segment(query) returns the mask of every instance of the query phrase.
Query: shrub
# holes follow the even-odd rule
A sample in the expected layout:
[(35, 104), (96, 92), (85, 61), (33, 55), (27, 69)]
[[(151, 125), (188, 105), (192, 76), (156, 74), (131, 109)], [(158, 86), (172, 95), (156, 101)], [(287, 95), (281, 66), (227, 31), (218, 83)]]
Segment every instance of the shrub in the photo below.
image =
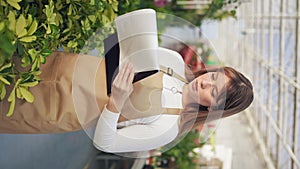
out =
[[(118, 0), (59, 0), (55, 1), (49, 0), (0, 0), (0, 90), (0, 100), (8, 99), (10, 106), (7, 116), (12, 116), (16, 98), (23, 99), (29, 102), (33, 102), (34, 98), (28, 89), (38, 84), (40, 80), (39, 76), (41, 72), (39, 69), (41, 64), (45, 63), (47, 56), (51, 55), (52, 51), (56, 50), (61, 47), (66, 51), (78, 53), (83, 46), (88, 38), (95, 33), (96, 29), (103, 26), (108, 23), (112, 22), (117, 15), (118, 9)], [(6, 92), (8, 86), (12, 88), (10, 93)], [(20, 61), (22, 66), (17, 66)]]

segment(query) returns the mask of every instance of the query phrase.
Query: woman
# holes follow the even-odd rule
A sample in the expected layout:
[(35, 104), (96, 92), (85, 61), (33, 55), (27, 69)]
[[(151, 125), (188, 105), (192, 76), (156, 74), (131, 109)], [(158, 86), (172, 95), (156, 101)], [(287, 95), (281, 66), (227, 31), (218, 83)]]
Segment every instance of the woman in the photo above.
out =
[[(132, 82), (134, 71), (131, 64), (126, 64), (114, 80), (111, 97), (107, 96), (106, 75), (105, 71), (106, 66), (103, 58), (60, 52), (54, 52), (47, 59), (46, 63), (41, 66), (41, 82), (37, 86), (30, 88), (30, 92), (34, 95), (35, 99), (33, 103), (29, 103), (23, 100), (16, 100), (14, 113), (12, 117), (6, 117), (9, 107), (6, 97), (0, 104), (0, 133), (52, 133), (67, 132), (96, 127), (93, 138), (95, 146), (103, 151), (114, 152), (127, 152), (151, 150), (169, 143), (188, 132), (192, 128), (202, 124), (206, 121), (214, 120), (222, 117), (226, 117), (239, 112), (249, 106), (253, 99), (252, 85), (243, 75), (231, 68), (227, 67), (198, 73), (197, 78), (193, 79), (187, 84), (177, 78), (170, 76), (170, 72), (159, 72), (133, 84)], [(127, 57), (139, 50), (144, 51), (154, 50), (148, 53), (150, 58), (155, 53), (160, 57), (170, 55), (178, 58), (181, 56), (158, 47), (155, 14), (153, 10), (139, 11), (120, 17), (117, 21), (119, 26), (118, 35), (122, 57)], [(149, 15), (152, 22), (142, 28), (137, 26), (130, 21), (148, 22), (144, 15)], [(162, 65), (174, 66), (170, 61), (175, 59), (165, 58)], [(131, 27), (138, 28), (138, 30), (132, 31)], [(172, 70), (180, 69), (176, 65)], [(181, 57), (179, 63), (184, 63)], [(160, 56), (159, 52), (166, 52)], [(177, 72), (184, 72), (184, 68)]]
[[(214, 120), (218, 118), (230, 116), (243, 110), (249, 106), (253, 99), (253, 91), (251, 83), (240, 73), (229, 67), (200, 72), (187, 84), (167, 74), (160, 72), (146, 78), (132, 85), (134, 71), (132, 65), (127, 64), (121, 68), (113, 83), (112, 93), (110, 97), (107, 97), (105, 77), (105, 63), (103, 58), (60, 52), (54, 52), (47, 60), (46, 64), (42, 65), (41, 70), (42, 71), (40, 84), (30, 89), (36, 100), (32, 103), (16, 99), (16, 107), (12, 117), (5, 116), (10, 104), (5, 99), (0, 102), (0, 107), (2, 115), (0, 121), (0, 133), (52, 133), (67, 132), (89, 128), (96, 126), (94, 137), (94, 145), (101, 150), (111, 152), (129, 152), (151, 150), (167, 144), (186, 133), (191, 129), (202, 124), (206, 121)], [(161, 105), (169, 108), (161, 110)], [(175, 92), (171, 86), (176, 87)]]
[[(252, 85), (243, 75), (233, 69), (227, 67), (213, 70), (209, 72), (203, 71), (196, 73), (198, 78), (191, 78), (189, 83), (185, 85), (184, 69), (184, 63), (181, 56), (163, 49), (158, 46), (157, 34), (156, 17), (155, 11), (148, 9), (134, 11), (118, 17), (115, 22), (118, 36), (118, 40), (120, 47), (120, 58), (128, 58), (132, 62), (145, 58), (152, 58), (156, 53), (160, 64), (175, 71), (179, 70), (180, 79), (167, 75), (169, 72), (155, 74), (139, 82), (131, 85), (134, 72), (133, 67), (126, 64), (117, 76), (113, 85), (112, 94), (107, 100), (107, 104), (102, 107), (102, 112), (97, 124), (93, 137), (95, 146), (101, 150), (109, 152), (135, 152), (155, 149), (167, 144), (172, 143), (189, 131), (189, 130), (206, 122), (231, 115), (243, 110), (252, 102), (253, 98)], [(178, 64), (174, 66), (176, 58)]]
[[(151, 150), (167, 144), (187, 132), (191, 129), (203, 124), (207, 119), (210, 114), (211, 118), (209, 120), (214, 120), (220, 117), (226, 117), (237, 113), (247, 108), (251, 103), (253, 99), (253, 90), (252, 85), (246, 77), (232, 68), (228, 67), (208, 71), (204, 70), (197, 73), (195, 79), (190, 79), (190, 83), (182, 85), (182, 110), (174, 114), (165, 114), (133, 120), (128, 120), (132, 123), (122, 124), (118, 124), (118, 120), (126, 102), (133, 90), (132, 82), (134, 74), (133, 66), (129, 63), (123, 67), (113, 83), (112, 94), (99, 119), (96, 129), (94, 139), (94, 144), (98, 149), (109, 152), (129, 152)], [(119, 129), (116, 127), (124, 127)], [(169, 76), (164, 74), (163, 76)]]

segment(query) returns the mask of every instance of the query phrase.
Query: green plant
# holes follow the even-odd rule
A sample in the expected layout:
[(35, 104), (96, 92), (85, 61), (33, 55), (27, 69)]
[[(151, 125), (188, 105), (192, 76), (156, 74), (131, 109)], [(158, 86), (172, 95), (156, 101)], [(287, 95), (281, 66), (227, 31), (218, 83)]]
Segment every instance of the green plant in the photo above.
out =
[[(225, 18), (231, 17), (236, 18), (236, 10), (240, 4), (241, 3), (237, 1), (239, 0), (212, 0), (211, 4), (204, 8), (199, 13), (199, 15), (197, 19), (198, 21), (202, 21), (205, 19), (217, 20), (221, 20)], [(201, 23), (202, 22), (198, 23), (201, 24)]]
[(195, 152), (191, 151), (195, 148), (200, 146), (204, 144), (203, 142), (199, 143), (200, 142), (199, 133), (197, 130), (192, 130), (175, 146), (169, 150), (165, 152), (160, 156), (154, 157), (156, 162), (157, 161), (167, 160), (166, 159), (176, 162), (174, 167), (180, 169), (186, 169), (184, 168), (192, 169), (196, 167), (196, 165), (194, 162), (197, 157)]
[[(41, 79), (39, 78), (40, 72), (40, 65), (46, 62), (47, 56), (51, 55), (52, 51), (62, 48), (66, 51), (78, 53), (85, 45), (85, 41), (91, 37), (95, 33), (98, 28), (112, 22), (117, 15), (118, 9), (118, 0), (59, 0), (55, 1), (49, 0), (0, 0), (0, 91), (0, 100), (7, 99), (10, 103), (10, 107), (7, 116), (12, 116), (16, 99), (24, 99), (29, 102), (34, 102), (34, 97), (28, 89), (38, 84)], [(7, 88), (11, 89), (9, 94)]]
[(200, 26), (203, 21), (208, 19), (215, 20), (221, 20), (225, 18), (232, 17), (236, 18), (236, 10), (240, 4), (241, 3), (236, 0), (212, 0), (211, 3), (202, 6), (201, 9), (185, 9), (185, 5), (179, 5), (180, 0), (171, 0), (169, 3), (162, 7), (158, 6), (154, 3), (154, 0), (132, 0), (129, 6), (128, 4), (128, 0), (120, 0), (119, 6), (119, 10), (118, 14), (122, 14), (135, 10), (145, 8), (150, 8), (154, 9), (158, 12), (176, 15), (176, 16), (184, 19), (188, 21), (197, 26)]

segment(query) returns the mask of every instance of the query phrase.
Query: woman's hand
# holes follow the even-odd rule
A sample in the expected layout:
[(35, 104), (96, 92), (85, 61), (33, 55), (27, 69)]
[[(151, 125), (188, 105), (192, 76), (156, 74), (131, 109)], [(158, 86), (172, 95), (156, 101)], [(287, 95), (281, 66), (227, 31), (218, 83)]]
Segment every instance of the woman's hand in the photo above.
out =
[(134, 76), (134, 69), (132, 64), (130, 63), (126, 63), (120, 70), (113, 82), (112, 87), (112, 92), (107, 105), (107, 109), (112, 112), (120, 112), (125, 102), (126, 101), (133, 90), (133, 86), (132, 84)]

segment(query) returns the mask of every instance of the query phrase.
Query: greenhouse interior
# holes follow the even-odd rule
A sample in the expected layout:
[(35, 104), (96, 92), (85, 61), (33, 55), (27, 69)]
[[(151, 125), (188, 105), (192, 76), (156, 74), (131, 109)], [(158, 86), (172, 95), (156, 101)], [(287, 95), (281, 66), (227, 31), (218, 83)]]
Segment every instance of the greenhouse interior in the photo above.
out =
[[(0, 129), (0, 168), (11, 169), (115, 169), (254, 169), (300, 169), (300, 127), (298, 117), (300, 121), (300, 23), (300, 0), (144, 0), (106, 0), (41, 0), (37, 1), (15, 0), (0, 0), (0, 108), (1, 112)], [(209, 70), (222, 66), (230, 66), (243, 74), (252, 82), (254, 98), (250, 106), (240, 112), (229, 117), (207, 120), (197, 127), (192, 129), (182, 138), (170, 147), (160, 147), (142, 152), (149, 154), (146, 156), (122, 154), (100, 150), (93, 140), (93, 136), (88, 129), (79, 129), (72, 131), (60, 132), (50, 129), (44, 132), (36, 133), (37, 129), (26, 120), (39, 119), (28, 112), (18, 115), (25, 107), (21, 104), (40, 103), (38, 96), (33, 93), (37, 85), (44, 85), (40, 69), (49, 59), (50, 55), (56, 51), (62, 51), (75, 54), (80, 53), (103, 56), (107, 54), (105, 41), (115, 28), (115, 19), (130, 12), (146, 8), (154, 10), (156, 14), (158, 45), (169, 50), (176, 51), (192, 73), (205, 69)], [(19, 125), (26, 125), (22, 131), (11, 127)], [(245, 93), (240, 100), (247, 100)], [(61, 102), (63, 108), (68, 103)], [(19, 122), (22, 117), (26, 122)], [(35, 122), (40, 126), (44, 123)], [(151, 21), (145, 20), (146, 25)], [(138, 29), (140, 25), (133, 25)]]

